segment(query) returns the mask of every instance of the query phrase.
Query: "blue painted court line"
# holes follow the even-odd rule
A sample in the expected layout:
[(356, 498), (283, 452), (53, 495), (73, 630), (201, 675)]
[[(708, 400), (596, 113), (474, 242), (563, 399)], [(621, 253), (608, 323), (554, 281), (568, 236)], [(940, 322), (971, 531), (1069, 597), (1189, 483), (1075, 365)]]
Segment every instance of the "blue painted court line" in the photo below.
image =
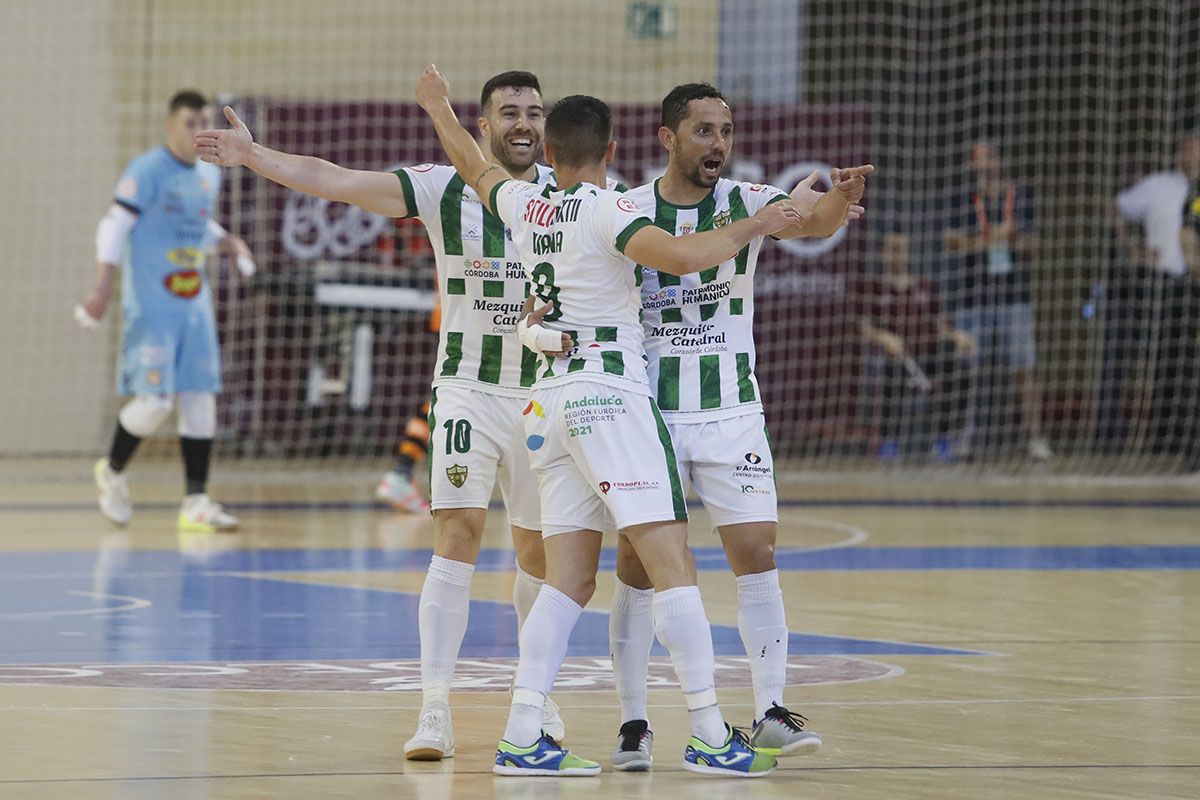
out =
[[(319, 584), (213, 572), (176, 560), (175, 569), (144, 574), (137, 560), (111, 564), (93, 574), (61, 574), (0, 583), (0, 664), (49, 664), (358, 660), (418, 659), (418, 593)], [(509, 602), (472, 600), (462, 658), (515, 658), (518, 653), (516, 617)], [(792, 632), (788, 640), (791, 654), (982, 656), (978, 651), (909, 643)], [(585, 611), (571, 638), (568, 656), (605, 658), (609, 655), (607, 611)], [(736, 626), (713, 625), (714, 648), (718, 655), (745, 655)]]
[[(1200, 510), (1200, 499), (1161, 498), (1157, 499), (1033, 499), (892, 498), (888, 499), (834, 498), (822, 499), (778, 500), (781, 508), (851, 508), (966, 509), (1075, 509)], [(386, 507), (371, 501), (318, 501), (314, 502), (253, 502), (224, 504), (231, 510), (244, 513), (251, 512), (294, 513), (299, 512), (389, 512)], [(67, 503), (0, 503), (0, 513), (96, 512), (95, 502), (71, 502)], [(172, 511), (178, 509), (178, 503), (137, 503), (137, 510)], [(699, 501), (688, 501), (688, 508), (701, 508)], [(501, 503), (492, 503), (490, 507), (495, 510), (504, 508)]]

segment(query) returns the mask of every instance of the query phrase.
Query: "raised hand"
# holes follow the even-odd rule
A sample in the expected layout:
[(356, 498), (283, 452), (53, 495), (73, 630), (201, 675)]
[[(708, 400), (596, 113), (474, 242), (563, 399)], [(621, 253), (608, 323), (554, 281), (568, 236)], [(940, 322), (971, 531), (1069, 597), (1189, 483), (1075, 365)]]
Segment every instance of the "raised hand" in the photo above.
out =
[(862, 199), (866, 186), (866, 177), (874, 172), (874, 165), (863, 165), (855, 167), (836, 169), (831, 170), (831, 182), (834, 190), (843, 196), (849, 203), (854, 204)]
[(224, 106), (223, 113), (232, 128), (221, 130), (206, 130), (198, 132), (193, 139), (197, 155), (203, 161), (227, 167), (235, 167), (246, 163), (250, 156), (253, 143), (252, 134), (230, 106)]
[[(821, 176), (820, 170), (814, 170), (791, 191), (790, 195), (792, 199), (802, 211), (810, 211), (825, 193), (818, 191), (813, 188), (816, 182)], [(848, 208), (846, 216), (847, 220), (858, 220), (865, 212), (865, 207), (852, 203)], [(833, 169), (831, 175), (839, 172), (839, 170)]]
[(431, 63), (423, 71), (418, 80), (416, 88), (416, 95), (419, 105), (428, 112), (440, 105), (449, 101), (449, 84), (437, 69), (435, 65)]
[(808, 218), (809, 214), (799, 208), (793, 200), (785, 200), (767, 205), (754, 215), (754, 219), (760, 222), (764, 229), (761, 235), (771, 235), (791, 226), (801, 226)]

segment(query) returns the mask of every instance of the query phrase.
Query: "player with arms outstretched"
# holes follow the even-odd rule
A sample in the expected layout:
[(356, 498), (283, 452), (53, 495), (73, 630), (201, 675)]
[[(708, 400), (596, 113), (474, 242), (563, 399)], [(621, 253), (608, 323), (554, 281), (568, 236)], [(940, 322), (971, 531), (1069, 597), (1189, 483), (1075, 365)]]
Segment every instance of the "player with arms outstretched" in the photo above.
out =
[[(814, 752), (822, 743), (818, 735), (804, 729), (804, 718), (792, 713), (783, 704), (788, 637), (783, 600), (774, 558), (778, 516), (772, 457), (757, 381), (753, 335), (753, 280), (763, 238), (755, 237), (734, 257), (701, 274), (681, 276), (644, 269), (641, 288), (650, 381), (673, 443), (684, 489), (693, 485), (716, 527), (737, 580), (738, 625), (750, 662), (757, 714), (751, 742), (759, 748), (779, 753)], [(734, 126), (731, 111), (720, 92), (709, 84), (677, 85), (663, 100), (659, 138), (669, 157), (664, 176), (627, 194), (662, 229), (672, 233), (712, 230), (748, 217), (769, 204), (790, 199), (784, 190), (720, 177), (732, 151)], [(654, 631), (651, 609), (656, 592), (629, 536), (619, 536), (617, 578), (610, 619), (610, 642), (623, 721), (612, 760), (618, 770), (642, 770), (650, 768), (652, 736), (647, 720), (647, 672)], [(857, 218), (869, 165), (833, 172), (834, 191), (823, 194), (811, 190), (816, 173), (792, 190), (791, 200), (812, 213), (805, 223), (774, 234), (775, 239), (832, 235), (850, 215)]]
[[(201, 131), (195, 138), (201, 158), (227, 167), (242, 165), (284, 186), (329, 200), (349, 203), (390, 218), (420, 218), (427, 228), (436, 258), (442, 316), (428, 422), (435, 551), (421, 592), (419, 614), (423, 703), (416, 734), (404, 745), (407, 759), (436, 760), (454, 755), (454, 736), (449, 707), (449, 691), (467, 623), (471, 585), (491, 495), (498, 478), (511, 525), (517, 563), (513, 602), (522, 627), (545, 576), (537, 486), (529, 466), (521, 418), (534, 377), (537, 356), (522, 347), (514, 333), (526, 292), (526, 271), (502, 221), (485, 209), (474, 189), (452, 167), (427, 164), (386, 172), (347, 169), (320, 159), (275, 151), (254, 142), (248, 129), (230, 108), (224, 110), (232, 129)], [(494, 76), (483, 85), (478, 128), (490, 163), (501, 173), (540, 185), (550, 182), (550, 169), (536, 163), (543, 137), (544, 112), (538, 78), (529, 72), (513, 71)], [(563, 724), (552, 701), (546, 703), (543, 725), (562, 737)]]
[(94, 470), (101, 512), (115, 524), (128, 524), (132, 511), (125, 469), (142, 439), (156, 432), (178, 402), (178, 430), (185, 469), (186, 493), (177, 521), (181, 530), (199, 532), (233, 530), (239, 522), (208, 497), (207, 484), (216, 421), (215, 394), (221, 390), (220, 355), (211, 296), (204, 272), (205, 252), (211, 242), (238, 258), (239, 268), (248, 275), (254, 271), (250, 251), (242, 240), (229, 234), (212, 219), (220, 186), (220, 170), (197, 160), (192, 134), (213, 123), (209, 102), (195, 90), (183, 90), (169, 102), (165, 145), (133, 159), (118, 182), (113, 203), (97, 229), (97, 284), (74, 313), (83, 327), (94, 327), (107, 311), (119, 267), (122, 274), (123, 327), (118, 380), (119, 394), (134, 397), (121, 409), (109, 455), (96, 463)]
[(526, 414), (526, 441), (540, 485), (547, 577), (520, 637), (520, 658), (508, 722), (496, 755), (494, 772), (504, 775), (595, 775), (601, 767), (566, 751), (541, 729), (542, 706), (565, 656), (569, 635), (594, 590), (603, 530), (616, 524), (639, 554), (655, 585), (654, 613), (657, 636), (670, 651), (688, 705), (692, 736), (684, 756), (685, 769), (752, 778), (773, 769), (775, 757), (756, 752), (741, 734), (725, 724), (716, 700), (712, 638), (696, 582), (695, 564), (687, 547), (686, 510), (670, 437), (653, 398), (646, 374), (634, 261), (677, 275), (699, 272), (732, 257), (751, 240), (801, 222), (800, 212), (789, 202), (771, 204), (749, 219), (680, 239), (660, 229), (622, 194), (601, 188), (616, 150), (608, 106), (593, 97), (577, 96), (561, 99), (547, 117), (545, 152), (558, 177), (559, 189), (513, 179), (485, 159), (450, 107), (446, 80), (430, 65), (419, 79), (417, 94), (454, 166), (512, 231), (514, 244), (529, 266), (532, 290), (544, 304), (537, 314), (556, 329), (535, 325), (524, 335), (549, 353), (568, 336), (570, 349), (541, 357)]

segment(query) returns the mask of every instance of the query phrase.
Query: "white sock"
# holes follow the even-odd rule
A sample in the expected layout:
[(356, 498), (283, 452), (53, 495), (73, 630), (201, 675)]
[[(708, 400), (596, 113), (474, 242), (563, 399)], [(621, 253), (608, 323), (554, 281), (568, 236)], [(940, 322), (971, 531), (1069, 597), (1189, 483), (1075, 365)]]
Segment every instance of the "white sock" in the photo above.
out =
[(738, 627), (750, 664), (756, 711), (756, 720), (761, 720), (774, 702), (783, 705), (783, 694), (786, 678), (788, 647), (788, 628), (786, 624), (784, 604), (777, 570), (737, 577)]
[(632, 720), (647, 720), (647, 686), (648, 664), (654, 640), (653, 589), (642, 590), (631, 587), (617, 579), (612, 602), (609, 627), (610, 649), (616, 687), (620, 702), (622, 724)]
[(514, 684), (513, 701), (503, 739), (514, 745), (524, 747), (533, 744), (540, 736), (542, 707), (545, 696), (550, 692), (566, 653), (570, 635), (583, 609), (568, 596), (551, 586), (544, 584), (538, 594), (520, 635), (520, 657)]
[(423, 705), (435, 702), (448, 703), (450, 687), (453, 679), (455, 666), (467, 626), (469, 608), (470, 586), (475, 569), (474, 565), (444, 558), (434, 555), (422, 587), (419, 604), (419, 627)]
[(725, 726), (717, 701), (714, 677), (715, 666), (711, 630), (705, 614), (698, 586), (685, 586), (657, 592), (652, 600), (655, 631), (659, 640), (670, 652), (674, 668), (688, 705), (692, 735), (711, 745), (718, 746), (725, 742)]
[(526, 572), (517, 565), (513, 591), (513, 605), (518, 618), (518, 631), (522, 628), (545, 580), (537, 578)]

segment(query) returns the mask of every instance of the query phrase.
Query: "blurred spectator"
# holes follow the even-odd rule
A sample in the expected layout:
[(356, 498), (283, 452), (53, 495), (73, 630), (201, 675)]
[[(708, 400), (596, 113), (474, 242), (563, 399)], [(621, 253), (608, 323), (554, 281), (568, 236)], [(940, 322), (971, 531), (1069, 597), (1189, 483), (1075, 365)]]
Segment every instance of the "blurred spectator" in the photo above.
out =
[[(957, 327), (975, 337), (979, 344), (974, 366), (1000, 359), (1008, 375), (980, 374), (977, 369), (972, 381), (984, 381), (979, 393), (983, 398), (996, 395), (987, 389), (1007, 386), (1005, 377), (1011, 376), (1020, 410), (1021, 429), (1031, 458), (1043, 462), (1053, 456), (1041, 427), (1042, 394), (1034, 373), (1036, 346), (1032, 305), (1030, 265), (1035, 243), (1035, 208), (1031, 189), (1006, 178), (1000, 156), (993, 142), (979, 141), (972, 146), (970, 161), (973, 187), (956, 199), (943, 241), (945, 251), (951, 258), (949, 280)], [(965, 436), (969, 440), (975, 432), (976, 408), (969, 408)]]
[[(929, 279), (910, 274), (911, 243), (908, 234), (894, 232), (884, 235), (882, 247), (883, 274), (866, 277), (861, 288), (860, 332), (865, 341), (876, 347), (882, 362), (882, 457), (894, 457), (901, 453), (901, 441), (919, 451), (933, 446), (934, 454), (943, 459), (951, 459), (957, 447), (952, 438), (959, 433), (969, 388), (966, 359), (975, 352), (976, 342), (970, 334), (956, 330), (943, 310), (937, 290)], [(920, 400), (920, 411), (911, 419), (906, 419), (905, 410), (913, 399)]]
[(1118, 239), (1132, 269), (1115, 274), (1111, 284), (1101, 402), (1101, 436), (1124, 437), (1127, 424), (1124, 412), (1124, 375), (1146, 354), (1153, 365), (1150, 407), (1150, 446), (1155, 453), (1182, 453), (1185, 443), (1182, 432), (1196, 413), (1195, 387), (1187, 382), (1188, 350), (1194, 347), (1194, 311), (1190, 310), (1194, 288), (1188, 277), (1181, 234), (1184, 204), (1193, 185), (1200, 179), (1200, 136), (1188, 133), (1179, 139), (1174, 171), (1153, 172), (1119, 194), (1116, 200)]
[(1180, 234), (1180, 243), (1187, 267), (1187, 293), (1190, 302), (1185, 317), (1188, 321), (1183, 345), (1185, 370), (1184, 390), (1193, 402), (1185, 419), (1182, 433), (1185, 467), (1192, 472), (1200, 471), (1200, 414), (1195, 403), (1195, 398), (1200, 389), (1200, 176), (1195, 180), (1183, 206), (1183, 222)]

